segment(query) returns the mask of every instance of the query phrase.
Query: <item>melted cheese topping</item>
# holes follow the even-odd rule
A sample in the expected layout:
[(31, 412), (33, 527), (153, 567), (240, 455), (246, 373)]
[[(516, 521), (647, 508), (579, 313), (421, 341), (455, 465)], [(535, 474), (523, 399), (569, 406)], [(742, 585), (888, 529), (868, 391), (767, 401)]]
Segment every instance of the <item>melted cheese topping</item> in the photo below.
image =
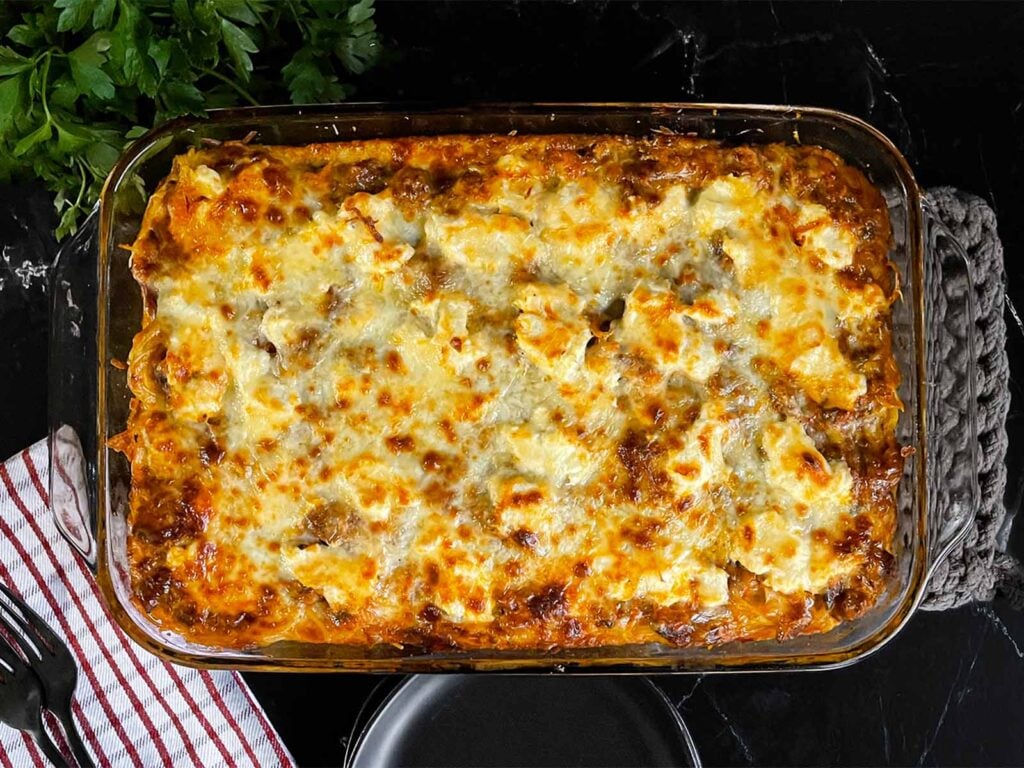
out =
[(861, 175), (822, 149), (731, 147), (679, 138), (559, 137), (441, 137), (285, 148), (226, 145), (185, 154), (152, 199), (133, 251), (133, 271), (147, 294), (146, 316), (130, 357), (129, 382), (136, 397), (127, 431), (113, 442), (132, 459), (131, 555), (137, 600), (162, 626), (214, 645), (243, 646), (281, 640), (497, 648), (644, 642), (711, 643), (824, 630), (868, 606), (882, 585), (893, 521), (897, 376), (889, 344), (888, 228), (882, 200)]

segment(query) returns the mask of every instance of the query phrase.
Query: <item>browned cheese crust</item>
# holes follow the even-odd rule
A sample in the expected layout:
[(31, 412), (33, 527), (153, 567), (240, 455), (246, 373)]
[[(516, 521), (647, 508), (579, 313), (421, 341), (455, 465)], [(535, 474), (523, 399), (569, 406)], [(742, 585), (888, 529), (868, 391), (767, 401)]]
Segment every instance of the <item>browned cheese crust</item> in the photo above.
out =
[(890, 333), (891, 303), (898, 298), (885, 202), (862, 174), (825, 149), (803, 146), (728, 146), (688, 137), (550, 136), (451, 136), (276, 147), (230, 143), (181, 155), (150, 201), (131, 258), (146, 310), (128, 362), (132, 411), (125, 431), (110, 442), (131, 461), (129, 558), (135, 600), (160, 628), (218, 648), (260, 647), (281, 640), (440, 649), (588, 647), (656, 642), (685, 646), (787, 637), (828, 630), (874, 605), (892, 568), (896, 488), (904, 462), (894, 431), (901, 407)]

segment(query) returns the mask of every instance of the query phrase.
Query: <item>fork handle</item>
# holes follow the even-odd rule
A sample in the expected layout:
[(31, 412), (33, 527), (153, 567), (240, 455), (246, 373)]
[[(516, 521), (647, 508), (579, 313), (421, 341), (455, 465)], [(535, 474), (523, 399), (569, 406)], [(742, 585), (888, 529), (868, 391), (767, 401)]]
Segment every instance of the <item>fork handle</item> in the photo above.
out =
[(58, 768), (65, 768), (69, 765), (66, 760), (40, 721), (39, 725), (29, 728), (28, 731), (31, 735), (36, 743), (49, 761)]
[(49, 709), (55, 715), (62, 725), (67, 741), (78, 764), (79, 768), (96, 768), (89, 752), (82, 740), (78, 729), (74, 720), (70, 706), (56, 706)]

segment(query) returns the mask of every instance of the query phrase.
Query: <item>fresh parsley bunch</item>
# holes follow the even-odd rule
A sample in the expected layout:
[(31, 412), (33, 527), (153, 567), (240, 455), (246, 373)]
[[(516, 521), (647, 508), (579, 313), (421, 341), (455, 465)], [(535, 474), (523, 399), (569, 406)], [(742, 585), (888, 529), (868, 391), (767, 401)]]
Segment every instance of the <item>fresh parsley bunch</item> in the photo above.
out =
[(0, 30), (7, 30), (7, 45), (0, 45), (0, 182), (38, 178), (54, 193), (59, 218), (58, 239), (75, 230), (80, 217), (94, 205), (105, 177), (126, 144), (157, 122), (185, 114), (201, 115), (206, 108), (278, 102), (306, 103), (343, 100), (353, 91), (341, 78), (362, 73), (376, 62), (381, 50), (374, 20), (374, 0), (43, 0), (0, 2)]

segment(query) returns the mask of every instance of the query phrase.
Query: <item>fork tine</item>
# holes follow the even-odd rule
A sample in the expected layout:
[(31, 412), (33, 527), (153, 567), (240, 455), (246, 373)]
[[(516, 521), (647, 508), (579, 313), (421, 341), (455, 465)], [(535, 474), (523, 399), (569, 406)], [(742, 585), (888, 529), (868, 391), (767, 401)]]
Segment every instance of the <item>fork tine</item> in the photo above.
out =
[(25, 620), (9, 607), (4, 601), (0, 599), (0, 622), (4, 627), (8, 634), (12, 637), (27, 659), (31, 662), (42, 658), (42, 652), (38, 639), (34, 637), (30, 627), (26, 625)]
[(0, 589), (17, 610), (13, 610), (4, 601), (0, 599), (0, 608), (6, 614), (13, 617), (15, 621), (29, 637), (37, 648), (35, 655), (41, 658), (44, 650), (54, 654), (54, 649), (61, 642), (46, 623), (29, 606), (4, 584), (0, 582)]
[(21, 666), (25, 666), (26, 662), (19, 656), (12, 645), (7, 633), (0, 632), (0, 662), (2, 662), (12, 671), (16, 670)]

